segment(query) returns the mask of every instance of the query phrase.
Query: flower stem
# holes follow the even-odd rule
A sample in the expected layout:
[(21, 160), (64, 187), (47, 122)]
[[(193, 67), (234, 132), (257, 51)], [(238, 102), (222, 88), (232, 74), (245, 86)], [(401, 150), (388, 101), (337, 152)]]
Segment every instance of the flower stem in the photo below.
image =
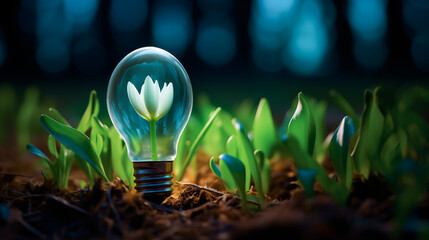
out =
[(152, 159), (153, 161), (157, 161), (158, 159), (157, 149), (156, 132), (156, 121), (149, 121), (150, 125), (150, 135), (151, 141)]

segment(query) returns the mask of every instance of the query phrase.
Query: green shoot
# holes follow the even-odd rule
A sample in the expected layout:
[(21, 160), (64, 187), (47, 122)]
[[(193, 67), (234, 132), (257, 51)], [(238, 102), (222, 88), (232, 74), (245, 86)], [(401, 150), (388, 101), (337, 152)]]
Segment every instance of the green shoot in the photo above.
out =
[(233, 121), (236, 130), (234, 136), (237, 140), (238, 158), (243, 160), (245, 166), (250, 169), (251, 176), (255, 184), (258, 195), (259, 200), (262, 205), (264, 202), (264, 195), (260, 170), (258, 163), (254, 154), (254, 149), (252, 144), (247, 136), (244, 131), (243, 127), (240, 122), (236, 118)]
[(90, 139), (84, 134), (79, 131), (68, 126), (62, 124), (53, 119), (46, 115), (42, 115), (41, 120), (43, 127), (53, 136), (60, 142), (70, 149), (92, 166), (97, 173), (106, 181), (109, 181), (106, 175), (100, 159), (91, 143)]
[(238, 159), (227, 154), (223, 154), (219, 156), (219, 163), (220, 169), (215, 163), (212, 157), (210, 161), (210, 166), (213, 172), (224, 182), (228, 189), (232, 190), (237, 189), (241, 200), (243, 210), (247, 210), (247, 199), (245, 187), (245, 168), (242, 162)]
[(351, 156), (354, 161), (357, 172), (363, 176), (366, 180), (368, 178), (371, 168), (371, 163), (375, 163), (379, 161), (378, 152), (379, 147), (383, 129), (384, 121), (383, 115), (377, 105), (375, 97), (371, 90), (366, 89), (364, 95), (364, 107), (362, 115), (362, 119), (360, 127), (357, 132), (359, 133), (358, 137), (357, 142)]
[(264, 193), (268, 193), (269, 191), (271, 180), (271, 166), (269, 160), (265, 157), (263, 152), (259, 150), (256, 150), (254, 153), (255, 158), (256, 158), (261, 176), (262, 186), (262, 190)]
[(258, 106), (253, 125), (253, 142), (255, 149), (261, 150), (269, 159), (273, 154), (274, 148), (278, 145), (279, 141), (279, 137), (273, 120), (270, 108), (268, 101), (264, 98), (262, 98)]
[(352, 182), (353, 173), (352, 168), (352, 164), (349, 151), (349, 145), (351, 136), (356, 132), (354, 127), (353, 120), (347, 116), (343, 118), (343, 119), (333, 135), (329, 147), (329, 152), (340, 179), (340, 181), (346, 188), (350, 190)]
[(40, 150), (33, 145), (29, 143), (26, 148), (31, 153), (41, 158), (42, 171), (44, 175), (47, 179), (51, 179), (58, 185), (60, 189), (66, 189), (68, 185), (68, 179), (71, 168), (73, 161), (73, 157), (74, 159), (73, 153), (68, 150), (62, 145), (60, 145), (60, 152), (58, 153), (56, 149), (55, 139), (51, 135), (48, 140), (48, 144), (50, 152), (54, 155), (55, 161), (53, 164), (50, 159)]
[(210, 128), (221, 110), (220, 106), (213, 113), (208, 121), (200, 132), (195, 140), (191, 146), (188, 154), (184, 163), (183, 167), (177, 176), (177, 181), (180, 181), (183, 177), (186, 170), (195, 154), (197, 149), (205, 135)]
[(296, 109), (294, 114), (289, 123), (287, 132), (288, 138), (291, 136), (295, 136), (299, 143), (302, 149), (303, 149), (311, 156), (313, 156), (315, 142), (316, 130), (315, 121), (311, 110), (307, 100), (303, 93), (298, 93), (298, 101)]
[[(349, 190), (342, 185), (336, 182), (330, 178), (326, 172), (319, 163), (310, 156), (307, 152), (303, 151), (301, 145), (296, 137), (292, 135), (293, 136), (289, 136), (286, 142), (286, 146), (291, 153), (293, 157), (295, 165), (298, 169), (312, 169), (317, 172), (316, 179), (327, 193), (336, 200), (337, 203), (344, 205), (347, 201), (349, 193)], [(302, 183), (304, 179), (300, 179)]]

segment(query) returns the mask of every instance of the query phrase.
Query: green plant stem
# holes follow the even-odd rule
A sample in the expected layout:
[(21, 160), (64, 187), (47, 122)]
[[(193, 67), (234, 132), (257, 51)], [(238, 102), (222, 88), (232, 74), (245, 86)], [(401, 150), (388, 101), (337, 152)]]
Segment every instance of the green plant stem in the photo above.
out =
[(149, 121), (150, 125), (150, 135), (151, 141), (152, 159), (153, 161), (157, 161), (158, 160), (157, 151), (156, 131), (156, 121)]

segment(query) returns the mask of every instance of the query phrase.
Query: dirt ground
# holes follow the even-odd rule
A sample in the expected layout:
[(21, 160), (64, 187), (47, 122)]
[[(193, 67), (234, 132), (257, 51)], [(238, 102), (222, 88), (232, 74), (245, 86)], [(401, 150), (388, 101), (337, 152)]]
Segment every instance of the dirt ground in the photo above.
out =
[[(249, 201), (252, 211), (245, 212), (241, 210), (239, 198), (232, 193), (225, 192), (222, 183), (210, 170), (207, 157), (199, 153), (197, 173), (188, 172), (182, 182), (174, 182), (174, 194), (160, 205), (143, 200), (142, 195), (127, 188), (122, 181), (118, 179), (111, 183), (98, 182), (92, 189), (80, 189), (78, 180), (84, 178), (83, 172), (73, 167), (70, 177), (69, 188), (65, 191), (60, 191), (50, 182), (45, 180), (37, 166), (37, 159), (27, 154), (21, 154), (16, 151), (16, 147), (1, 145), (0, 150), (0, 234), (2, 239), (168, 239), (260, 239), (270, 237), (294, 239), (411, 239), (418, 237), (413, 231), (406, 231), (395, 235), (393, 219), (394, 198), (383, 178), (373, 176), (366, 182), (355, 179), (353, 185), (353, 191), (346, 206), (340, 207), (315, 184), (316, 196), (312, 199), (307, 199), (297, 180), (295, 168), (291, 160), (283, 159), (273, 160), (271, 190), (266, 199), (266, 206), (260, 206), (257, 202)], [(416, 211), (417, 217), (421, 219), (429, 219), (429, 201), (427, 197)], [(328, 161), (324, 165), (327, 170), (332, 169)]]

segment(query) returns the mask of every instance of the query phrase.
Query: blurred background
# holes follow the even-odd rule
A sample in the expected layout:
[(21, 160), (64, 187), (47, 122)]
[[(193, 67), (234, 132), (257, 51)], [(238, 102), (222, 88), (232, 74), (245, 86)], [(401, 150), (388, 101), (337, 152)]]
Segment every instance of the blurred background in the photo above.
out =
[(381, 85), (399, 87), (413, 84), (426, 85), (429, 75), (429, 1), (425, 0), (323, 0), (256, 0), (242, 1), (220, 0), (160, 0), (156, 1), (138, 0), (23, 0), (19, 1), (1, 1), (0, 6), (0, 78), (2, 83), (17, 89), (18, 95), (29, 86), (37, 86), (42, 96), (53, 96), (59, 109), (78, 104), (77, 113), (84, 110), (90, 90), (96, 89), (103, 104), (110, 75), (118, 62), (127, 54), (135, 49), (146, 46), (157, 46), (170, 52), (178, 58), (187, 70), (192, 82), (195, 94), (205, 93), (219, 105), (229, 105), (250, 97), (256, 104), (260, 97), (267, 97), (275, 111), (282, 115), (298, 92), (302, 91), (311, 96), (326, 99), (330, 88), (336, 89), (351, 100), (361, 104), (363, 89)]

